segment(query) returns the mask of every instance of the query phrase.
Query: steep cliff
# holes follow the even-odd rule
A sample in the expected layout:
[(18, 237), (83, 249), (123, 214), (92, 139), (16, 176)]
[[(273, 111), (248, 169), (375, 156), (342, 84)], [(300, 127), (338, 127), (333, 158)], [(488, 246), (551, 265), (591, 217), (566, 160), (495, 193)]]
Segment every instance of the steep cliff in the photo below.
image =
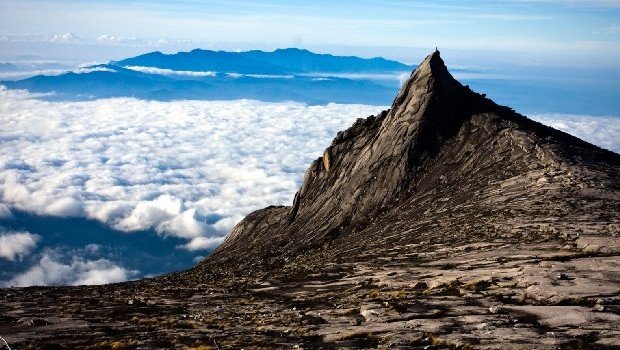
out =
[[(560, 230), (574, 230), (580, 217), (592, 215), (592, 204), (603, 212), (617, 209), (617, 201), (591, 201), (603, 189), (617, 191), (620, 157), (561, 132), (532, 121), (506, 107), (499, 106), (454, 80), (437, 51), (427, 57), (404, 85), (389, 110), (356, 122), (350, 129), (339, 133), (324, 153), (309, 166), (291, 207), (270, 207), (253, 213), (236, 226), (221, 247), (197, 269), (215, 264), (240, 271), (270, 269), (294, 260), (357, 259), (371, 251), (385, 249), (419, 241), (423, 236), (458, 241), (480, 240), (501, 236), (516, 239), (536, 239), (561, 234)], [(522, 225), (541, 229), (524, 230)], [(557, 218), (551, 225), (549, 217)]]

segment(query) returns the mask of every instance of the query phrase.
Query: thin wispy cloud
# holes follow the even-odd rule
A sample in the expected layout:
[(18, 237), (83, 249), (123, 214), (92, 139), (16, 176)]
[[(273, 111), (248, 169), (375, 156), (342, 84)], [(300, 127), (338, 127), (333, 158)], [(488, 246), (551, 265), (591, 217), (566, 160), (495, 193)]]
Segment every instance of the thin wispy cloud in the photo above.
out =
[(615, 8), (620, 8), (620, 3), (615, 0), (505, 0), (502, 2), (509, 3), (521, 3), (542, 4), (559, 5), (563, 6), (582, 7), (592, 7)]
[(66, 32), (68, 33), (57, 34), (45, 39), (53, 42), (76, 42), (80, 41), (80, 38), (76, 35), (72, 33)]
[(125, 66), (124, 68), (145, 73), (162, 75), (175, 76), (182, 76), (205, 77), (215, 77), (217, 72), (207, 71), (182, 71), (167, 69), (157, 68), (153, 67), (131, 66)]

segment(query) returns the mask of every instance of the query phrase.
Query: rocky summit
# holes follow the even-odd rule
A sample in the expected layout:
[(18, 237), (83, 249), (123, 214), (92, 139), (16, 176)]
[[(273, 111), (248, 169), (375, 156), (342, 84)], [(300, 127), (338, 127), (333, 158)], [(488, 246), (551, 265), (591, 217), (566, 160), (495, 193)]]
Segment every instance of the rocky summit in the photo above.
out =
[(472, 91), (451, 77), (437, 50), (415, 70), (396, 97), (390, 109), (358, 121), (347, 130), (338, 133), (323, 155), (310, 165), (291, 206), (268, 207), (248, 215), (213, 254), (188, 271), (145, 280), (102, 286), (13, 288), (0, 290), (0, 334), (13, 349), (237, 349), (272, 348), (323, 349), (348, 348), (442, 349), (620, 349), (620, 156), (531, 120)]

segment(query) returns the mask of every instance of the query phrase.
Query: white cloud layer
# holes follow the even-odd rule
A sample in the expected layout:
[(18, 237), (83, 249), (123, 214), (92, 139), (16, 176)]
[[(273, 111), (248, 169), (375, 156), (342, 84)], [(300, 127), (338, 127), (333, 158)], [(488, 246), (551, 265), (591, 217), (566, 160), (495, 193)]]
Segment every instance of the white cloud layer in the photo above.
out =
[(45, 39), (51, 42), (77, 42), (81, 40), (81, 38), (76, 35), (72, 33), (66, 32), (67, 33), (55, 34), (50, 37)]
[(593, 117), (585, 115), (557, 114), (552, 114), (542, 114), (530, 115), (529, 117), (544, 124), (560, 130), (575, 136), (598, 146), (615, 152), (620, 154), (620, 117)]
[(28, 232), (0, 232), (0, 259), (4, 259), (10, 261), (14, 261), (17, 259), (21, 260), (25, 256), (29, 254), (35, 248), (37, 243), (40, 239), (40, 236), (32, 234)]
[(96, 72), (116, 72), (116, 70), (110, 68), (104, 67), (80, 67), (75, 69), (71, 72), (78, 74), (82, 74)]
[(171, 76), (169, 75), (181, 76), (204, 77), (215, 77), (217, 72), (207, 71), (182, 71), (167, 69), (153, 67), (135, 66), (125, 66), (124, 68), (132, 70), (150, 74), (164, 75)]
[[(184, 238), (189, 242), (179, 247), (192, 251), (210, 249), (218, 245), (233, 226), (251, 211), (270, 205), (289, 204), (307, 167), (331, 141), (337, 132), (348, 127), (358, 118), (378, 113), (383, 107), (362, 105), (340, 105), (308, 106), (296, 103), (266, 103), (246, 100), (230, 101), (192, 101), (160, 102), (122, 98), (80, 102), (43, 102), (24, 92), (0, 89), (0, 169), (0, 214), (14, 208), (40, 214), (93, 218), (122, 231), (155, 230), (161, 234)], [(533, 118), (606, 148), (620, 152), (620, 118), (545, 114)]]
[(19, 71), (13, 72), (0, 72), (0, 80), (16, 80), (23, 79), (34, 76), (39, 75), (46, 75), (50, 76), (63, 74), (69, 71), (66, 69), (42, 69), (38, 70)]
[(266, 206), (290, 203), (305, 169), (329, 144), (337, 132), (349, 126), (355, 119), (379, 112), (382, 108), (377, 106), (345, 105), (308, 106), (296, 103), (266, 103), (246, 100), (157, 102), (125, 98), (80, 102), (51, 103), (33, 99), (33, 94), (0, 89), (0, 175), (0, 201), (9, 207), (41, 214), (93, 218), (125, 232), (153, 229), (163, 235), (170, 235), (187, 239), (188, 243), (179, 247), (192, 251), (212, 248), (218, 245), (230, 229), (249, 212)]
[(247, 77), (261, 79), (291, 79), (295, 77), (292, 75), (285, 75), (263, 74), (250, 74), (230, 73), (226, 73), (227, 76), (232, 78), (236, 78)]
[(40, 285), (95, 285), (119, 282), (128, 280), (137, 275), (138, 271), (123, 268), (106, 259), (92, 260), (84, 260), (80, 258), (73, 258), (71, 262), (65, 263), (61, 262), (54, 254), (48, 252), (43, 254), (39, 262), (23, 273), (4, 283), (3, 287), (22, 287)]

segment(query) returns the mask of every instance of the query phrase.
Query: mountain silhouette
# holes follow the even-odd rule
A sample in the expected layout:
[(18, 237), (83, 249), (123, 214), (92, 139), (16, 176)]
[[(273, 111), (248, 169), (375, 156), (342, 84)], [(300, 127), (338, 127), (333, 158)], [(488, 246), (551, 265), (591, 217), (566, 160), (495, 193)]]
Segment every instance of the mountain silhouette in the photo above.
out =
[(187, 52), (181, 52), (174, 54), (164, 54), (160, 52), (153, 52), (111, 63), (118, 66), (142, 66), (185, 71), (212, 71), (226, 73), (233, 72), (243, 74), (295, 74), (320, 72), (324, 73), (371, 72), (377, 73), (409, 71), (412, 67), (395, 61), (378, 58), (366, 59), (353, 56), (334, 56), (330, 54), (317, 54), (304, 49), (288, 48), (268, 52), (257, 50), (238, 52), (216, 51), (197, 49)]
[[(398, 88), (398, 77), (400, 73), (411, 70), (411, 66), (381, 58), (366, 59), (352, 56), (335, 56), (327, 54), (318, 54), (298, 49), (280, 49), (270, 52), (256, 50), (244, 52), (230, 52), (195, 49), (189, 52), (170, 54), (154, 52), (106, 64), (95, 65), (58, 75), (41, 75), (19, 80), (7, 80), (0, 83), (10, 89), (26, 89), (31, 92), (48, 94), (39, 98), (54, 101), (79, 101), (103, 98), (126, 97), (165, 101), (193, 99), (202, 100), (226, 100), (253, 99), (268, 102), (294, 101), (310, 104), (345, 103), (360, 103), (382, 105), (389, 104), (394, 93)], [(351, 78), (350, 74), (361, 76)]]

